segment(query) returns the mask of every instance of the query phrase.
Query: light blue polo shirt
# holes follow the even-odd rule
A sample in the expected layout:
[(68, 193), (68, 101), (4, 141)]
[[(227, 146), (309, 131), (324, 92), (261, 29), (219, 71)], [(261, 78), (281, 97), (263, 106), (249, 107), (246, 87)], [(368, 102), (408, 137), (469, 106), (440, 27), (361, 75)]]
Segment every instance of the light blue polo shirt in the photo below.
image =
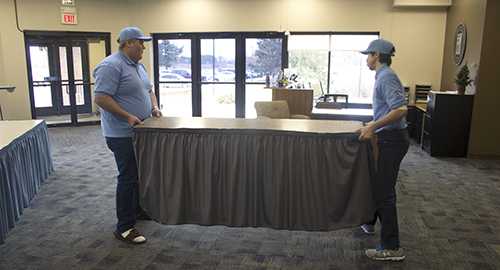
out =
[[(407, 104), (402, 83), (393, 69), (386, 65), (382, 65), (376, 73), (375, 78), (375, 84), (373, 92), (373, 101), (372, 106), (374, 115), (373, 117), (373, 121), (377, 121), (386, 115), (392, 110)], [(395, 129), (402, 129), (406, 128), (406, 118), (404, 117), (392, 124), (381, 128), (376, 131), (377, 133), (383, 130), (389, 131)]]
[[(119, 50), (105, 59), (93, 70), (93, 75), (95, 79), (94, 92), (95, 95), (103, 95), (111, 97), (120, 108), (142, 120), (150, 116), (152, 106), (149, 92), (153, 90), (145, 68), (140, 62), (135, 63)], [(105, 137), (132, 137), (132, 129), (126, 120), (101, 109), (101, 122), (103, 133)]]

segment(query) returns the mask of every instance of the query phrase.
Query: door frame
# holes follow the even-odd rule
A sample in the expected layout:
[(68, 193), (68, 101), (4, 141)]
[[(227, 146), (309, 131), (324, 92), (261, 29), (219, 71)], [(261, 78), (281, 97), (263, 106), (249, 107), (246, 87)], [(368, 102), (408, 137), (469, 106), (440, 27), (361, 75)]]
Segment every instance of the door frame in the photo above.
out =
[[(61, 44), (66, 46), (66, 57), (68, 72), (68, 82), (70, 105), (71, 125), (75, 126), (79, 124), (77, 115), (78, 113), (78, 107), (76, 104), (76, 88), (78, 84), (90, 88), (92, 84), (90, 79), (91, 75), (91, 71), (86, 72), (89, 76), (83, 78), (83, 83), (75, 83), (73, 64), (73, 55), (72, 50), (74, 43), (85, 43), (105, 41), (106, 56), (111, 55), (110, 33), (98, 32), (78, 32), (56, 31), (29, 31), (24, 31), (25, 45), (25, 51), (27, 70), (29, 89), (29, 93), (32, 119), (37, 119), (37, 109), (35, 108), (33, 87), (34, 87), (32, 76), (31, 63), (29, 47), (36, 44), (32, 39), (49, 40), (51, 42), (41, 42), (59, 48)], [(82, 64), (83, 68), (90, 69), (89, 64), (89, 54), (82, 54)], [(59, 81), (50, 83), (51, 87), (61, 87), (62, 85), (60, 78), (60, 74), (57, 74)], [(51, 74), (54, 74), (54, 68), (60, 68), (52, 66), (54, 59), (49, 59)], [(85, 102), (92, 102), (92, 100), (87, 98)], [(54, 55), (49, 55), (49, 58), (57, 57)], [(84, 51), (88, 51), (88, 45)], [(59, 44), (59, 46), (54, 45)], [(54, 49), (54, 54), (56, 53)]]

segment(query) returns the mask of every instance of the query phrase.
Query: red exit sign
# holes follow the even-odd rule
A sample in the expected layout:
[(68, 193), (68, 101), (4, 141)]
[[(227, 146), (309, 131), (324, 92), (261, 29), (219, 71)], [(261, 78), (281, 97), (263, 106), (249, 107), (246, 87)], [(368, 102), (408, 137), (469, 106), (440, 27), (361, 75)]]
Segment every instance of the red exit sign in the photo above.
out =
[(63, 14), (63, 23), (66, 24), (76, 24), (76, 15), (72, 14)]
[(77, 23), (77, 15), (76, 8), (72, 8), (62, 7), (61, 10), (61, 23), (64, 24), (69, 24), (76, 25)]

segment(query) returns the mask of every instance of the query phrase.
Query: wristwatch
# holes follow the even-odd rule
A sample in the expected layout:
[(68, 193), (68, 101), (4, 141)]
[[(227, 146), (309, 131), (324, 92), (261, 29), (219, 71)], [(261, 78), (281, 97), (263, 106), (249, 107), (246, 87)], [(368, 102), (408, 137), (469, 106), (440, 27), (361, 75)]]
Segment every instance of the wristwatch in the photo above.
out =
[(154, 106), (152, 110), (150, 111), (155, 111), (153, 110), (158, 109), (158, 106)]

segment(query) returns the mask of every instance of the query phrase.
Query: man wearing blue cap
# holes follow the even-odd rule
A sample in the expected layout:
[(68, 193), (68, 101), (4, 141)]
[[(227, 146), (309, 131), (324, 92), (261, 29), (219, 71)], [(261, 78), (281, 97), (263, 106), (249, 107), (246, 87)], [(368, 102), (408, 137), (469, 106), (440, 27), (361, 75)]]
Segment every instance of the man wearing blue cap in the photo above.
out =
[(368, 55), (367, 64), (370, 70), (376, 71), (373, 93), (373, 121), (354, 132), (360, 133), (359, 141), (370, 141), (375, 132), (378, 137), (377, 145), (378, 153), (375, 182), (376, 205), (377, 209), (373, 222), (361, 225), (366, 234), (375, 234), (374, 226), (378, 216), (381, 224), (380, 241), (380, 249), (368, 249), (365, 253), (369, 258), (377, 260), (403, 260), (405, 256), (403, 249), (400, 245), (397, 215), (395, 186), (401, 161), (409, 149), (409, 137), (406, 128), (407, 101), (404, 95), (403, 85), (394, 71), (390, 66), (395, 52), (394, 44), (384, 39), (378, 39), (371, 42), (366, 50), (360, 53)]
[(138, 173), (132, 140), (132, 127), (137, 124), (143, 124), (143, 120), (152, 115), (160, 118), (162, 114), (158, 108), (155, 94), (152, 90), (152, 86), (145, 68), (139, 61), (145, 49), (144, 42), (151, 41), (151, 37), (144, 37), (140, 29), (133, 27), (128, 27), (121, 31), (118, 38), (119, 48), (117, 52), (104, 59), (94, 70), (95, 85), (94, 89), (95, 101), (101, 108), (102, 114), (101, 118), (102, 128), (108, 147), (114, 154), (119, 173), (117, 178), (116, 201), (116, 211), (118, 220), (116, 230), (114, 234), (117, 238), (131, 244), (141, 244), (146, 242), (146, 238), (134, 228), (137, 219), (148, 219), (147, 215), (139, 205), (139, 194)]

